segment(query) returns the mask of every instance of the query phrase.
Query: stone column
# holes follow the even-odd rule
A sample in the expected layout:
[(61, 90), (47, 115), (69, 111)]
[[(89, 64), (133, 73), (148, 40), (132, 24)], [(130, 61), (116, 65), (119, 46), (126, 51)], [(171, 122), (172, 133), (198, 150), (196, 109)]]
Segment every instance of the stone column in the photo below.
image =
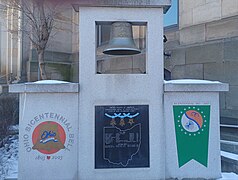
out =
[(219, 82), (215, 82), (200, 80), (174, 80), (172, 81), (167, 81), (164, 86), (165, 93), (164, 96), (164, 110), (165, 118), (164, 116), (166, 137), (166, 178), (176, 178), (183, 179), (181, 178), (196, 179), (217, 179), (221, 177), (221, 166), (220, 143), (220, 135), (219, 92), (228, 91), (229, 87), (228, 84), (224, 84)]
[(39, 81), (41, 82), (31, 83), (10, 85), (10, 92), (16, 93), (20, 93), (20, 109), (19, 132), (19, 163), (18, 180), (40, 180), (44, 179), (57, 180), (77, 180), (78, 174), (77, 176), (78, 148), (78, 94), (79, 88), (78, 84), (68, 83), (56, 81)]

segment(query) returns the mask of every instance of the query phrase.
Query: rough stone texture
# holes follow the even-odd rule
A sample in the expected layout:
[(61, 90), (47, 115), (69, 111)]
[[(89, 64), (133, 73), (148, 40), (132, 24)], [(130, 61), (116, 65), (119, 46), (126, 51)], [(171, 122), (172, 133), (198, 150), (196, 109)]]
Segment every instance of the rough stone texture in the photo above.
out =
[[(234, 16), (236, 17), (227, 18), (222, 20), (216, 21), (209, 23), (206, 24), (206, 39), (208, 40), (212, 40), (224, 38), (238, 36), (238, 16)], [(229, 4), (231, 3), (226, 3)]]
[(221, 141), (221, 150), (224, 151), (236, 154), (238, 154), (238, 142), (233, 142), (225, 141)]
[(237, 0), (229, 0), (229, 2), (226, 0), (198, 0), (194, 1), (180, 0), (179, 3), (180, 12), (179, 13), (180, 20), (179, 21), (180, 27), (181, 29), (187, 27), (200, 24), (214, 21), (222, 19), (233, 16), (238, 15), (238, 4)]
[(230, 110), (238, 110), (238, 100), (237, 102), (238, 96), (238, 92), (237, 94), (238, 90), (238, 86), (230, 86), (230, 91), (226, 93), (226, 104), (227, 102), (226, 108)]
[(238, 111), (236, 110), (229, 109), (225, 108), (227, 109), (222, 109), (221, 114), (221, 116), (226, 117), (233, 118), (237, 118), (238, 116)]
[(221, 122), (220, 120), (221, 124), (234, 125), (238, 126), (238, 119), (234, 118), (225, 117), (221, 117)]
[(180, 30), (180, 41), (181, 45), (186, 44), (191, 44), (196, 43), (205, 42), (205, 26), (204, 24), (200, 24), (202, 25), (192, 26), (188, 28), (184, 28)]
[(193, 10), (193, 25), (198, 24), (200, 24), (206, 22), (217, 20), (221, 18), (221, 3), (220, 1), (216, 1), (208, 2), (206, 0), (206, 4), (199, 6), (194, 7)]
[(181, 12), (184, 12), (194, 8), (195, 7), (203, 5), (206, 3), (206, 0), (198, 0), (194, 1), (180, 0), (179, 3), (179, 5)]
[[(213, 62), (215, 63), (204, 63), (204, 79), (213, 80), (218, 80), (222, 82), (228, 82), (224, 80), (226, 80), (224, 67), (224, 63), (220, 62)], [(215, 59), (213, 60), (215, 61)]]
[(231, 16), (236, 15), (238, 14), (238, 1), (236, 0), (229, 0), (229, 2), (226, 0), (221, 0), (222, 4), (222, 17), (227, 17)]
[[(179, 22), (180, 28), (189, 26), (189, 25), (193, 24), (193, 13), (192, 9), (188, 9), (185, 11), (180, 13), (179, 18)], [(191, 1), (186, 1), (189, 2)]]
[(232, 141), (235, 142), (233, 143), (238, 142), (237, 128), (228, 127), (224, 127), (227, 125), (221, 125), (220, 129), (221, 133), (221, 139), (227, 141)]
[(189, 65), (178, 65), (177, 67), (177, 65), (173, 68), (171, 72), (172, 74), (172, 79), (181, 79), (185, 78), (194, 79), (203, 79), (203, 64), (191, 64)]
[(222, 161), (221, 165), (224, 173), (225, 172), (233, 172), (238, 173), (238, 161), (232, 160), (222, 156), (221, 159)]
[[(237, 38), (233, 38), (231, 39), (225, 40), (224, 45), (224, 59), (227, 61), (237, 61), (238, 63), (238, 50), (237, 52), (238, 46), (238, 40)], [(238, 30), (238, 27), (237, 28)]]
[(191, 47), (186, 49), (186, 64), (202, 63), (215, 62), (222, 62), (223, 58), (223, 44), (221, 43), (216, 43), (214, 44), (205, 44), (201, 46), (197, 46)]
[(225, 67), (224, 65), (225, 69), (225, 80), (227, 83), (228, 81), (230, 85), (233, 86), (238, 86), (237, 70), (238, 66), (238, 61), (234, 62), (235, 61), (228, 61), (224, 63)]

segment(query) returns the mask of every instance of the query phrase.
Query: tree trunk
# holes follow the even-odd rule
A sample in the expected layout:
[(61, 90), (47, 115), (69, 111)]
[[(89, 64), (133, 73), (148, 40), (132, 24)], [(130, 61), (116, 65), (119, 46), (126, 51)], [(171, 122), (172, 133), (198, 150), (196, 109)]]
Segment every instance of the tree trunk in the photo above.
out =
[(38, 55), (38, 60), (39, 64), (40, 76), (41, 76), (40, 79), (42, 80), (46, 80), (47, 78), (46, 72), (45, 69), (44, 54), (44, 50), (39, 50), (37, 51)]

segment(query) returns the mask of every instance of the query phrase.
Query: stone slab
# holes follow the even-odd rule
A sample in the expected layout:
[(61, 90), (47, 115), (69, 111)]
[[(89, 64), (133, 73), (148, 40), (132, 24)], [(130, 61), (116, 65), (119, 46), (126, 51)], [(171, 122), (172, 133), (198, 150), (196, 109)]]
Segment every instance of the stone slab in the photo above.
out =
[(212, 21), (217, 20), (221, 18), (221, 2), (219, 1), (212, 1), (214, 2), (210, 2), (203, 5), (199, 6), (193, 8), (193, 24), (199, 24)]
[(221, 150), (224, 151), (236, 154), (238, 154), (238, 142), (233, 141), (229, 141), (221, 140)]
[(78, 93), (79, 91), (79, 84), (77, 83), (64, 83), (56, 84), (58, 83), (52, 84), (54, 83), (48, 84), (43, 84), (29, 83), (26, 83), (22, 84), (13, 84), (9, 86), (9, 92), (16, 93), (53, 93)]
[(193, 10), (191, 9), (186, 9), (186, 11), (182, 11), (179, 16), (179, 24), (180, 28), (188, 27), (189, 26), (193, 25)]
[(227, 82), (231, 85), (238, 86), (237, 72), (238, 66), (238, 61), (226, 61), (224, 64), (225, 80)]
[(227, 82), (225, 81), (226, 77), (225, 79), (224, 63), (220, 62), (216, 62), (212, 63), (205, 63), (204, 66), (204, 79), (213, 80), (224, 82)]
[(167, 92), (213, 92), (228, 91), (229, 89), (229, 85), (224, 83), (221, 83), (217, 81), (196, 80), (191, 80), (185, 79), (187, 80), (177, 80), (165, 81), (164, 87), (164, 91)]
[(205, 28), (205, 24), (199, 24), (201, 25), (192, 26), (185, 28), (181, 29), (180, 32), (180, 41), (181, 45), (193, 44), (196, 43), (205, 42), (205, 35), (206, 31)]
[(186, 65), (178, 65), (174, 66), (174, 67), (171, 72), (172, 74), (172, 79), (181, 79), (185, 78), (196, 79), (203, 79), (203, 64), (190, 64)]
[[(21, 93), (20, 96), (19, 143), (19, 167), (18, 180), (41, 180), (45, 179), (58, 180), (77, 180), (78, 150), (78, 138), (79, 134), (78, 129), (78, 125), (79, 121), (78, 116), (78, 93), (36, 93)], [(52, 131), (56, 140), (54, 144), (46, 138), (53, 135), (46, 134), (51, 132)]]
[[(233, 16), (235, 17), (232, 17), (216, 21), (209, 23), (206, 24), (206, 39), (209, 40), (221, 39), (222, 38), (233, 37), (238, 36), (238, 18), (237, 16)], [(229, 4), (231, 3), (226, 3)]]
[[(164, 128), (163, 124), (157, 121), (163, 121), (162, 115), (158, 117), (158, 114), (163, 114), (162, 110), (163, 88), (163, 12), (162, 8), (120, 8), (98, 7), (80, 7), (80, 67), (79, 73), (80, 90), (79, 105), (80, 103), (79, 114), (79, 119), (83, 119), (79, 123), (79, 129), (81, 129), (81, 133), (79, 137), (79, 154), (83, 154), (79, 158), (79, 162), (78, 175), (78, 179), (87, 180), (91, 179), (98, 180), (120, 180), (159, 179), (164, 179), (165, 173), (164, 146), (164, 138)], [(112, 168), (95, 169), (95, 157), (99, 155), (95, 151), (95, 140), (97, 135), (95, 131), (95, 106), (105, 106), (107, 105), (111, 106), (118, 105), (149, 105), (149, 131), (150, 167), (128, 168), (124, 167)], [(96, 60), (96, 54), (91, 52), (96, 52), (96, 45), (95, 22), (118, 21), (123, 20), (133, 22), (147, 22), (147, 41), (148, 53), (146, 65), (147, 74), (95, 74)], [(133, 156), (131, 161), (133, 164)]]
[(222, 3), (222, 15), (223, 19), (225, 17), (235, 16), (233, 15), (238, 15), (238, 1), (236, 0), (229, 0), (229, 4), (226, 0), (223, 0)]
[(222, 62), (223, 58), (223, 43), (211, 43), (213, 44), (209, 44), (194, 46), (186, 49), (186, 64), (193, 64), (211, 62)]
[(84, 7), (120, 7), (139, 8), (159, 8), (163, 7), (164, 9), (164, 13), (166, 13), (170, 7), (171, 5), (171, 0), (134, 0), (130, 1), (126, 0), (71, 0), (74, 8), (77, 12), (79, 10), (79, 6)]
[[(237, 52), (238, 46), (238, 39), (234, 38), (227, 40), (224, 42), (224, 58), (227, 62), (227, 60), (232, 61), (237, 61), (238, 63), (238, 50)], [(238, 29), (238, 18), (237, 21), (237, 25), (236, 23), (237, 27), (236, 28)], [(238, 32), (238, 30), (236, 31)]]
[(233, 118), (225, 117), (221, 116), (221, 122), (220, 120), (221, 124), (231, 125), (235, 125), (238, 126), (238, 118)]
[(238, 100), (237, 102), (238, 96), (238, 92), (237, 94), (238, 90), (238, 86), (230, 86), (230, 91), (226, 93), (226, 103), (227, 109), (234, 110), (238, 110)]
[(221, 115), (222, 117), (237, 118), (238, 116), (238, 111), (236, 110), (225, 108), (227, 109), (221, 109)]

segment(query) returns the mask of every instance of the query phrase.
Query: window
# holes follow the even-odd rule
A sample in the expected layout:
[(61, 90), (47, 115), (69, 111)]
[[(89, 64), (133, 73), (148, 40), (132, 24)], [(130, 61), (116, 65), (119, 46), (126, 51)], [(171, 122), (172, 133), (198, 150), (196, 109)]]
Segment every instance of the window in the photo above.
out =
[(147, 25), (146, 23), (142, 23), (138, 24), (134, 23), (132, 26), (133, 36), (135, 44), (138, 49), (140, 49), (141, 53), (134, 55), (125, 56), (121, 55), (113, 56), (104, 54), (103, 51), (109, 46), (109, 42), (112, 28), (112, 24), (105, 24), (101, 22), (97, 22), (96, 28), (97, 36), (97, 47), (96, 58), (97, 64), (96, 73), (99, 74), (145, 74), (146, 72), (146, 37)]

